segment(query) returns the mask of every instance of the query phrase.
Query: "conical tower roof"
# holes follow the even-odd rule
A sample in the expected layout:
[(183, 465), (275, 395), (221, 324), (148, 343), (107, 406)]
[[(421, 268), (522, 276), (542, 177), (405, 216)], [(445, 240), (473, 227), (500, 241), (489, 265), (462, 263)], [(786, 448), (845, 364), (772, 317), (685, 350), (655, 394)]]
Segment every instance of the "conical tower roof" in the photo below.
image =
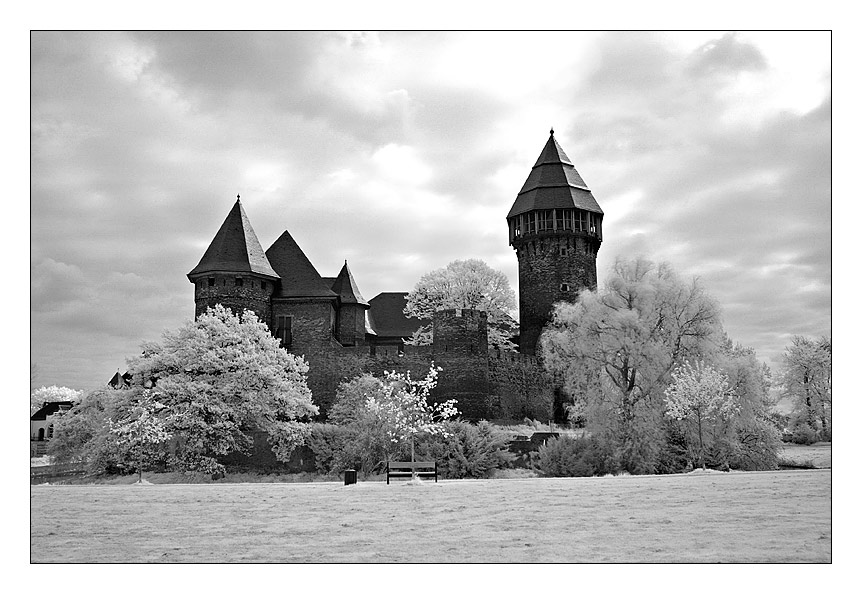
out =
[(302, 251), (287, 230), (281, 235), (266, 252), (266, 256), (281, 279), (280, 289), (273, 297), (292, 297), (335, 298), (336, 294), (329, 287)]
[(367, 301), (362, 296), (345, 259), (345, 262), (339, 274), (334, 281), (331, 286), (332, 291), (338, 295), (342, 303), (368, 305)]
[(278, 275), (269, 262), (243, 208), (238, 195), (237, 200), (197, 266), (187, 276), (191, 279), (196, 276), (214, 272), (239, 273), (254, 273), (276, 279)]
[(576, 208), (602, 214), (603, 213), (588, 187), (554, 136), (552, 129), (550, 136), (506, 218), (534, 210), (547, 210), (557, 208)]

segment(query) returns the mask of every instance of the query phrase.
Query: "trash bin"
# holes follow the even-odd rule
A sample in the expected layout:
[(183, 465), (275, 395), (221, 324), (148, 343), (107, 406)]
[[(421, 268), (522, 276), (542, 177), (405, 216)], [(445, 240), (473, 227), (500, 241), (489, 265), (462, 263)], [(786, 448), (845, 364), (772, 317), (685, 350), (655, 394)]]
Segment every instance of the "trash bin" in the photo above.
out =
[(357, 480), (357, 471), (355, 470), (349, 469), (344, 471), (344, 484), (345, 486), (353, 484), (356, 484)]

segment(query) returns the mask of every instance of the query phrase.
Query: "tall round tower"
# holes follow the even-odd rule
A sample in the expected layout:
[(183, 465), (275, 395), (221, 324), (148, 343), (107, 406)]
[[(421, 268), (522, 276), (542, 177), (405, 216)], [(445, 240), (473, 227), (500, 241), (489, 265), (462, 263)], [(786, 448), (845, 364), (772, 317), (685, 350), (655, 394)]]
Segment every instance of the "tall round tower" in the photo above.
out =
[(535, 354), (539, 337), (543, 328), (550, 320), (553, 304), (560, 301), (574, 302), (581, 290), (595, 288), (597, 283), (596, 256), (602, 241), (602, 211), (589, 189), (555, 138), (552, 129), (549, 139), (516, 199), (507, 217), (509, 228), (509, 244), (516, 250), (519, 266), (520, 349), (522, 353)]

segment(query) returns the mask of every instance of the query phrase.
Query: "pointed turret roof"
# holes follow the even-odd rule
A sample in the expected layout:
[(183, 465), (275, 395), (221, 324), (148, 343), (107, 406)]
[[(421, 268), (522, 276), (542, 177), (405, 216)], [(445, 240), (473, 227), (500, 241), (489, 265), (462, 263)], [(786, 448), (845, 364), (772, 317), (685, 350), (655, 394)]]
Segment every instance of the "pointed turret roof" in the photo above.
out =
[(360, 292), (353, 276), (348, 267), (347, 260), (346, 260), (339, 274), (334, 281), (331, 286), (332, 291), (338, 295), (342, 303), (353, 304), (368, 305), (367, 301), (365, 301)]
[(573, 165), (571, 161), (555, 138), (552, 129), (549, 138), (518, 195), (507, 217), (508, 218), (528, 211), (558, 208), (575, 208), (604, 214), (584, 181)]
[(278, 275), (270, 264), (249, 221), (238, 196), (237, 200), (210, 244), (198, 265), (188, 274), (189, 278), (211, 272), (244, 273), (253, 273), (277, 279)]
[(266, 256), (281, 279), (279, 291), (273, 297), (292, 297), (335, 298), (336, 294), (329, 287), (305, 255), (287, 230), (281, 235), (266, 252)]

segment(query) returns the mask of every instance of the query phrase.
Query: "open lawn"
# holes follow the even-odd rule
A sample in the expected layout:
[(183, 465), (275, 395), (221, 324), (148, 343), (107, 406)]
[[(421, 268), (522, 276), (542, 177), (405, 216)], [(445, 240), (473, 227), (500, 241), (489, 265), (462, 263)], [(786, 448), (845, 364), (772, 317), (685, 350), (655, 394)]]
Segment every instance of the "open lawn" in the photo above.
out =
[[(695, 472), (685, 475), (443, 481), (420, 484), (369, 482), (348, 486), (337, 483), (114, 485), (40, 485), (31, 487), (31, 562), (507, 562), (831, 562), (831, 469), (775, 472)], [(800, 535), (806, 535), (805, 545), (800, 547)]]

